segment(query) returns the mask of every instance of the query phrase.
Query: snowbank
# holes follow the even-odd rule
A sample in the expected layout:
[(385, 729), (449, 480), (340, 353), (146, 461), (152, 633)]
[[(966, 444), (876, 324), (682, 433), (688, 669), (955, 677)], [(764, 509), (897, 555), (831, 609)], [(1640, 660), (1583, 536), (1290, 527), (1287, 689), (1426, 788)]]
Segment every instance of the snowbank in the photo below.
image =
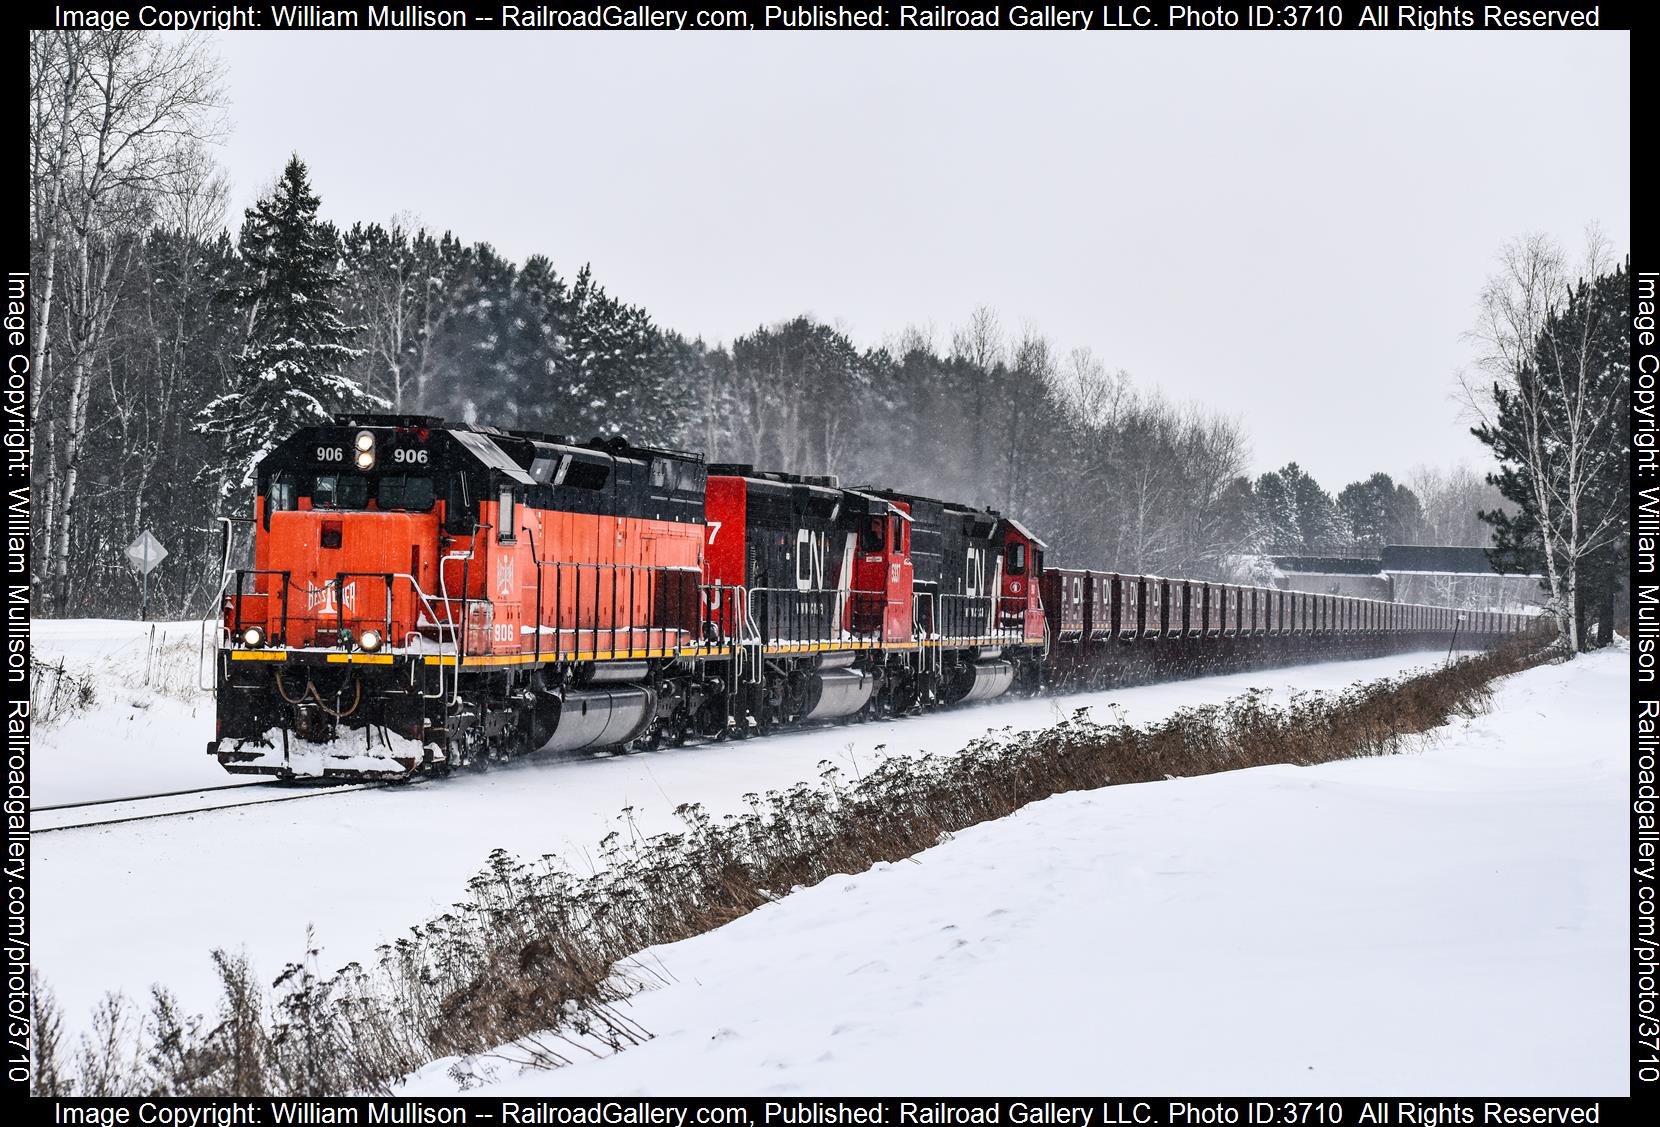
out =
[[(500, 1094), (1096, 1094), (1104, 1092), (1599, 1095), (1625, 1093), (1623, 938), (1627, 923), (1623, 853), (1629, 654), (1605, 653), (1520, 674), (1498, 692), (1493, 714), (1445, 728), (1425, 754), (1301, 769), (1273, 768), (1060, 796), (967, 832), (911, 861), (825, 881), (707, 935), (642, 954), (643, 976), (668, 983), (636, 997), (627, 1014), (657, 1038), (608, 1059), (523, 1075), (498, 1061), (473, 1064)], [(447, 1061), (410, 1080), (408, 1092), (454, 1092)]]

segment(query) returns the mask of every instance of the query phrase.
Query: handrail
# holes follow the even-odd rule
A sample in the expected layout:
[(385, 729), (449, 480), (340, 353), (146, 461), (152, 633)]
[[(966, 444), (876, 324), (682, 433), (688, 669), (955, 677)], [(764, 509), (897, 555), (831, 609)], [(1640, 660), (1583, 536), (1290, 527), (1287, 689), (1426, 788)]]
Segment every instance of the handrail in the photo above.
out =
[[(464, 553), (455, 551), (439, 558), (438, 565), (439, 584), (454, 647), (455, 672), (452, 677), (451, 706), (460, 705), (460, 672), (465, 652), (467, 618), (470, 601), (467, 591), (471, 561), (476, 557), (479, 534), (494, 526), (475, 522), (469, 538), (468, 550)], [(457, 626), (452, 606), (454, 600), (448, 595), (447, 580), (444, 569), (446, 564), (458, 560), (463, 563), (461, 595), (462, 609), (462, 623)], [(443, 696), (443, 661), (439, 661), (440, 670), (438, 699)]]
[[(857, 639), (882, 636), (883, 624), (880, 615), (873, 628), (860, 628), (847, 614), (855, 598), (882, 596), (885, 592), (878, 590), (870, 591), (851, 588), (747, 587), (750, 621), (756, 632), (756, 640), (765, 642), (834, 643), (846, 640), (847, 635)], [(756, 596), (760, 596), (765, 629), (755, 623)], [(782, 633), (774, 630), (774, 626), (782, 626)], [(781, 609), (783, 614), (774, 614), (773, 609)]]
[[(946, 623), (936, 623), (935, 634), (937, 638), (968, 642), (982, 640), (998, 642), (1025, 640), (1024, 620), (1017, 626), (1003, 625), (1003, 600), (1017, 598), (993, 592), (984, 595), (938, 594), (939, 609), (943, 618), (951, 620), (949, 626), (963, 629), (948, 629)], [(953, 607), (964, 613), (955, 614), (949, 613)], [(984, 626), (976, 633), (969, 633), (977, 626)]]
[[(242, 600), (251, 593), (270, 598), (272, 592), (249, 592), (242, 590), (243, 580), (248, 576), (271, 575), (282, 577), (277, 594), (280, 606), (278, 627), (271, 637), (273, 641), (288, 642), (288, 628), (292, 617), (290, 592), (295, 582), (292, 571), (273, 569), (234, 569), (222, 586), (220, 599), (222, 643), (230, 641), (243, 621)], [(409, 572), (341, 571), (332, 579), (324, 580), (324, 590), (332, 588), (335, 594), (335, 612), (339, 630), (344, 631), (345, 580), (356, 578), (374, 578), (386, 583), (387, 608), (383, 614), (382, 622), (388, 633), (392, 625), (391, 595), (398, 580), (407, 582), (426, 615), (426, 620), (439, 628), (454, 624), (447, 607), (441, 621), (436, 606), (439, 598), (424, 589), (417, 578)], [(230, 625), (226, 626), (223, 619), (227, 601), (232, 611)], [(412, 631), (405, 635), (404, 644), (408, 643), (419, 631)], [(311, 615), (299, 616), (309, 620)], [(229, 590), (235, 582), (235, 591)]]
[[(571, 628), (580, 649), (580, 635), (585, 629), (590, 635), (592, 652), (598, 652), (601, 632), (609, 633), (612, 652), (616, 652), (619, 635), (625, 633), (633, 650), (636, 632), (644, 630), (646, 648), (651, 649), (654, 635), (661, 649), (669, 649), (671, 632), (675, 639), (672, 647), (677, 653), (687, 648), (706, 649), (708, 644), (690, 625), (687, 612), (693, 611), (679, 585), (675, 587), (675, 605), (668, 611), (671, 622), (657, 622), (655, 611), (664, 575), (701, 577), (701, 569), (688, 565), (632, 564), (546, 559), (540, 557), (531, 533), (531, 559), (537, 569), (534, 659), (541, 661), (546, 585), (543, 569), (554, 568), (554, 659), (564, 657), (564, 577), (568, 573), (574, 577), (577, 621)], [(622, 593), (619, 578), (625, 572), (628, 578), (626, 623), (618, 612)], [(606, 575), (610, 580), (608, 625), (601, 625), (603, 589)], [(635, 620), (641, 594), (640, 575), (645, 573), (644, 595), (648, 608), (644, 622)], [(591, 604), (592, 625), (582, 625), (583, 609)], [(591, 572), (591, 590), (584, 592), (584, 572)], [(705, 613), (697, 611), (697, 623), (706, 622)], [(694, 583), (701, 594), (709, 585)]]

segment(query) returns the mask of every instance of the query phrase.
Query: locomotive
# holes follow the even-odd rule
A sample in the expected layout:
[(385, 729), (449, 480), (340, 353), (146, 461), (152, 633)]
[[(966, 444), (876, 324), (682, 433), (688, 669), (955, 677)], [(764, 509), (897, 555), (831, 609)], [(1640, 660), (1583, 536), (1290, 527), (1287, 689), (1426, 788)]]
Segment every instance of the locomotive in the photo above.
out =
[(1486, 641), (1526, 628), (1524, 617), (1046, 566), (1044, 542), (1014, 517), (896, 490), (704, 460), (684, 451), (462, 424), (430, 416), (347, 414), (292, 434), (257, 465), (252, 568), (226, 568), (215, 662), (216, 733), (207, 750), (231, 773), (389, 780), (483, 765), (532, 752), (647, 748), (695, 739), (749, 738), (788, 725), (890, 716), (1050, 687), (1111, 684), (1132, 666), (1153, 672), (1196, 660), (1216, 668), (1326, 654), (1413, 648), (1463, 634)]

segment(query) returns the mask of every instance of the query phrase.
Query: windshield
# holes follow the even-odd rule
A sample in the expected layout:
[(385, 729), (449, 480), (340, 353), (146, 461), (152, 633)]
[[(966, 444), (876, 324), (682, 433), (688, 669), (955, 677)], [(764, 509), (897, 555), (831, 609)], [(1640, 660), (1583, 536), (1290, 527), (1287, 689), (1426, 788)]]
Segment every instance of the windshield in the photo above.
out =
[[(371, 495), (376, 510), (427, 512), (432, 510), (435, 502), (435, 487), (431, 477), (422, 475), (390, 474), (375, 476), (342, 473), (338, 474), (319, 474), (312, 480), (310, 494), (312, 507), (319, 509), (365, 510), (370, 508)], [(273, 483), (273, 508), (294, 507), (283, 503), (288, 497)]]
[(378, 507), (383, 510), (430, 511), (435, 503), (435, 493), (432, 478), (424, 476), (388, 474), (380, 479), (376, 497)]
[(369, 493), (369, 480), (355, 475), (323, 474), (315, 478), (311, 495), (313, 507), (320, 508), (366, 509)]

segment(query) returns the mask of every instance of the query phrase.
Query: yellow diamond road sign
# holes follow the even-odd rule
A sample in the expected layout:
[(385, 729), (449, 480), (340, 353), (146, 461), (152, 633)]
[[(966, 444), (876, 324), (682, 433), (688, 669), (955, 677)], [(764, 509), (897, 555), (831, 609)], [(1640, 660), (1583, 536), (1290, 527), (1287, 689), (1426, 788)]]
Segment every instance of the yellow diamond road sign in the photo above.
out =
[(165, 547), (146, 529), (125, 549), (125, 554), (133, 567), (142, 575), (146, 575), (164, 560), (169, 553)]

